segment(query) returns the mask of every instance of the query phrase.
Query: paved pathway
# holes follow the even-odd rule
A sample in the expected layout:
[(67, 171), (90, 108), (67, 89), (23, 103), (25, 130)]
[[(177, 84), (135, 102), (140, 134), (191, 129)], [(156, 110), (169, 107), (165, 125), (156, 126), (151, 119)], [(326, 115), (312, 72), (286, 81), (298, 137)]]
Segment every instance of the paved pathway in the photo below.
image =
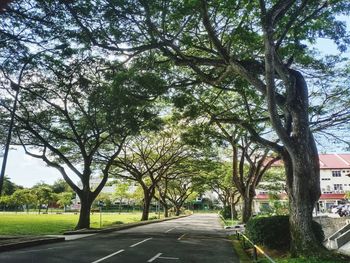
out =
[(106, 234), (99, 234), (75, 240), (67, 241), (63, 243), (51, 244), (13, 251), (0, 253), (0, 262), (52, 263), (56, 262), (99, 263), (97, 262), (109, 263), (113, 262), (128, 263), (140, 263), (144, 262), (165, 263), (238, 263), (239, 261), (232, 248), (231, 243), (225, 237), (225, 232), (219, 222), (218, 216), (214, 214), (197, 214), (187, 217), (133, 228)]

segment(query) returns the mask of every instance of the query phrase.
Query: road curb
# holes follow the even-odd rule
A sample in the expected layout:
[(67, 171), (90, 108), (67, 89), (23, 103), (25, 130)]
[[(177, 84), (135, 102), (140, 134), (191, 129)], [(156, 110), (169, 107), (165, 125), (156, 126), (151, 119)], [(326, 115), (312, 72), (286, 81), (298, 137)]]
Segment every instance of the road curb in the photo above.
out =
[(122, 230), (131, 228), (139, 226), (145, 225), (162, 222), (176, 219), (186, 217), (191, 215), (192, 214), (188, 215), (183, 215), (175, 217), (161, 219), (157, 219), (148, 221), (143, 221), (132, 223), (122, 224), (111, 227), (100, 229), (86, 229), (71, 231), (67, 231), (62, 234), (67, 235), (83, 234), (102, 233), (107, 233)]
[(66, 241), (64, 237), (45, 237), (47, 238), (41, 237), (40, 239), (40, 237), (37, 239), (29, 240), (13, 241), (12, 243), (0, 244), (0, 252), (8, 251), (18, 249), (34, 246), (39, 245), (48, 244), (53, 243)]

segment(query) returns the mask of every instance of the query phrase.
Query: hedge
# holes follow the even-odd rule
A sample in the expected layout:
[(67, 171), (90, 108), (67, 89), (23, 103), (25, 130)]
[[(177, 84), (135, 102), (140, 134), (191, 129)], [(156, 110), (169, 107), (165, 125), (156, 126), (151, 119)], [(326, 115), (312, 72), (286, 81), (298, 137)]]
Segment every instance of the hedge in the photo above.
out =
[[(289, 216), (283, 216), (259, 217), (253, 218), (248, 221), (246, 225), (246, 232), (248, 236), (254, 243), (266, 246), (266, 247), (274, 249), (289, 249), (291, 241), (290, 231), (289, 224)], [(324, 234), (321, 225), (314, 221), (312, 227), (317, 239), (321, 243), (324, 239)]]

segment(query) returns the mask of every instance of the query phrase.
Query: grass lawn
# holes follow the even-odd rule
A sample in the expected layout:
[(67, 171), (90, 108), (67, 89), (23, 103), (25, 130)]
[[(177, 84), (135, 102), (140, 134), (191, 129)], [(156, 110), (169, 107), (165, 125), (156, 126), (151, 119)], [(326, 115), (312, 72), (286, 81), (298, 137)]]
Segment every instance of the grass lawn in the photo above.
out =
[[(61, 234), (65, 231), (74, 229), (75, 225), (77, 224), (79, 215), (77, 214), (36, 214), (16, 213), (0, 213), (0, 235), (34, 235), (57, 234)], [(120, 214), (116, 213), (102, 213), (102, 227), (117, 224), (135, 222), (139, 221), (141, 217), (141, 213), (124, 213)], [(100, 228), (100, 213), (94, 213), (91, 217), (91, 228)], [(155, 214), (151, 213), (150, 216), (151, 219)]]

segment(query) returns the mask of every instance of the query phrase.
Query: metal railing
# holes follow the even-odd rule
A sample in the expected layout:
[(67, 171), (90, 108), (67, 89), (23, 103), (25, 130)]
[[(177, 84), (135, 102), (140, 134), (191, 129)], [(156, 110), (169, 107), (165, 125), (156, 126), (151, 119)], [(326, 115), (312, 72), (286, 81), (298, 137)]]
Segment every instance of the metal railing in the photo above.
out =
[(243, 234), (236, 231), (236, 235), (238, 240), (242, 241), (242, 244), (243, 250), (246, 246), (246, 242), (248, 242), (253, 248), (253, 260), (256, 261), (258, 260), (258, 252), (268, 259), (271, 263), (277, 263), (269, 256), (258, 246), (251, 241), (248, 237)]

